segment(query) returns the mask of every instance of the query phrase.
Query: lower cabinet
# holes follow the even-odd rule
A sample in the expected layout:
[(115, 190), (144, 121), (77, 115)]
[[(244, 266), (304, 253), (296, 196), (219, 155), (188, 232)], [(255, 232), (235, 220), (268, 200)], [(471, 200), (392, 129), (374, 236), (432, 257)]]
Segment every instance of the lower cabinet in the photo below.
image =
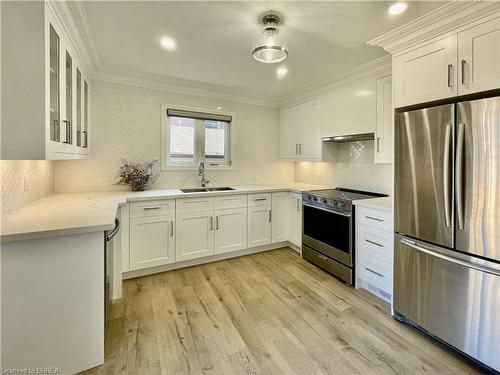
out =
[(220, 254), (240, 250), (247, 248), (247, 208), (222, 209), (215, 211), (215, 254)]
[(289, 213), (290, 221), (289, 236), (288, 240), (294, 245), (300, 248), (302, 244), (302, 199), (301, 194), (297, 193), (289, 193)]
[(271, 206), (258, 206), (256, 207), (248, 207), (248, 247), (255, 247), (270, 244), (272, 240)]
[(182, 261), (209, 256), (214, 254), (214, 233), (215, 227), (213, 211), (206, 211), (204, 212), (195, 212), (177, 213), (176, 222), (176, 261)]
[(276, 192), (272, 194), (271, 218), (272, 226), (272, 243), (280, 242), (288, 240), (289, 234), (290, 218), (288, 213), (289, 201), (289, 192)]
[(130, 218), (130, 270), (135, 270), (163, 265), (171, 263), (175, 261), (175, 229), (174, 227), (175, 215), (168, 215), (166, 216), (136, 217)]

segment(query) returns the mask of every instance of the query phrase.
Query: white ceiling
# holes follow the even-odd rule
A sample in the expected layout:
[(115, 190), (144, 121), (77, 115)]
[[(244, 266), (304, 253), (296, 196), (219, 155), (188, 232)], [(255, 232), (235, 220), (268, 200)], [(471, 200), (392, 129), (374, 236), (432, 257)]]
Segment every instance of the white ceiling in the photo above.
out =
[[(367, 41), (441, 6), (444, 2), (426, 1), (410, 1), (407, 11), (401, 15), (391, 16), (386, 11), (393, 2), (381, 1), (340, 1), (317, 2), (305, 1), (273, 2), (237, 1), (233, 2), (191, 1), (176, 2), (168, 1), (87, 1), (83, 4), (86, 11), (102, 71), (134, 76), (138, 77), (156, 75), (219, 85), (245, 93), (279, 99), (325, 82), (347, 70), (384, 55), (384, 51), (380, 48), (367, 45)], [(284, 26), (288, 41), (289, 57), (286, 62), (289, 72), (285, 78), (279, 80), (276, 75), (277, 64), (263, 64), (252, 60), (251, 51), (254, 39), (260, 29), (258, 23), (259, 16), (270, 9), (284, 15)], [(161, 47), (160, 40), (167, 35), (173, 37), (177, 43), (177, 50), (171, 53)]]

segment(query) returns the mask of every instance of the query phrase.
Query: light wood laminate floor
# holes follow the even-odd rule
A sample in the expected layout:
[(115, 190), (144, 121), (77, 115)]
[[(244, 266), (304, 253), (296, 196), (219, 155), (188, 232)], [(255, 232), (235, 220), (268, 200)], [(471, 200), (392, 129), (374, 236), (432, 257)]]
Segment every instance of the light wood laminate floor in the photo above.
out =
[(389, 314), (389, 306), (365, 292), (351, 288), (302, 259), (289, 248), (266, 252), (129, 280), (124, 282), (124, 298), (113, 304), (106, 342), (106, 364), (85, 372), (85, 374), (162, 374), (166, 375), (189, 374), (303, 374), (307, 375), (324, 374), (477, 374), (482, 372), (467, 361), (414, 329), (397, 322)]

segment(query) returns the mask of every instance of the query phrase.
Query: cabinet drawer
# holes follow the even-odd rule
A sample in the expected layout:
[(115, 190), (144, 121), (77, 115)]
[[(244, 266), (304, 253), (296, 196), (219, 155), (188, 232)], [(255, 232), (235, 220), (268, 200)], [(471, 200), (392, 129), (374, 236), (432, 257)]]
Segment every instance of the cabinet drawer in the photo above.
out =
[(392, 214), (390, 213), (374, 209), (362, 207), (356, 207), (356, 214), (357, 222), (383, 231), (389, 232), (393, 233), (393, 225)]
[(370, 255), (383, 261), (390, 265), (392, 264), (393, 242), (393, 233), (378, 230), (358, 223), (356, 236), (357, 242), (357, 248), (360, 253)]
[(245, 194), (243, 195), (235, 195), (219, 196), (215, 197), (215, 209), (220, 209), (239, 208), (243, 208), (247, 207), (247, 195)]
[(248, 197), (248, 206), (251, 207), (263, 207), (267, 206), (271, 207), (271, 193), (263, 193), (261, 194), (249, 194)]
[(214, 197), (198, 197), (196, 198), (185, 198), (176, 200), (176, 212), (179, 213), (193, 212), (210, 211), (214, 209)]
[(175, 200), (162, 200), (142, 201), (134, 202), (130, 203), (130, 217), (140, 217), (159, 216), (171, 214), (175, 213)]
[(361, 264), (361, 278), (366, 281), (384, 291), (389, 292), (391, 289), (391, 284), (392, 280), (391, 273), (391, 268), (390, 264), (386, 264), (385, 262), (366, 254), (362, 254), (360, 258)]

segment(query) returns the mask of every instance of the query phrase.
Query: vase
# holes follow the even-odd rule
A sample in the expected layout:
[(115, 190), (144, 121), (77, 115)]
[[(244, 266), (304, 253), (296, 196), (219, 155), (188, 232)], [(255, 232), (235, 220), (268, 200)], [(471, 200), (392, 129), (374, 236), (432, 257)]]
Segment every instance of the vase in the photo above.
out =
[(138, 192), (139, 191), (144, 191), (145, 189), (145, 184), (132, 184), (131, 187), (132, 191)]

